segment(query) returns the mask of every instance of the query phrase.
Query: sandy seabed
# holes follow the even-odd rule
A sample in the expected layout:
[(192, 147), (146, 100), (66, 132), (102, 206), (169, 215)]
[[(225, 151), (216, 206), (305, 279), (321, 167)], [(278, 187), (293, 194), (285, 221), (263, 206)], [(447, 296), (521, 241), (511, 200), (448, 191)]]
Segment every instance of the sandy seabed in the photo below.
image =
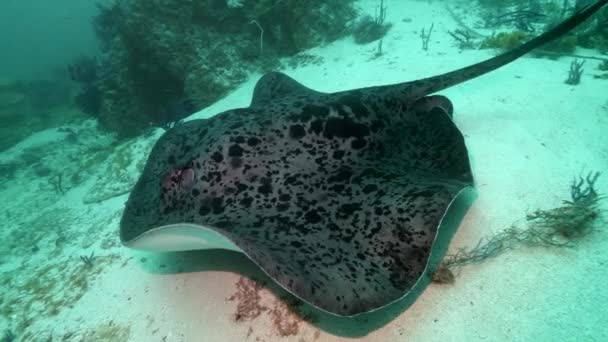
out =
[[(604, 288), (608, 277), (608, 232), (600, 228), (571, 249), (521, 248), (478, 265), (461, 268), (454, 285), (430, 285), (408, 309), (395, 303), (387, 312), (349, 319), (340, 319), (314, 312), (304, 317), (294, 314), (288, 303), (251, 262), (237, 252), (209, 251), (164, 255), (131, 251), (118, 244), (118, 225), (127, 193), (98, 201), (84, 201), (94, 182), (87, 182), (60, 195), (32, 178), (20, 177), (1, 189), (5, 244), (0, 265), (2, 285), (2, 329), (11, 329), (25, 341), (89, 341), (531, 341), (608, 341), (608, 291)], [(573, 86), (564, 83), (572, 58), (540, 59), (527, 56), (492, 73), (441, 92), (453, 101), (455, 108), (454, 121), (466, 138), (476, 183), (476, 197), (451, 242), (450, 251), (477, 243), (479, 237), (492, 235), (514, 223), (525, 221), (525, 214), (538, 208), (549, 209), (568, 199), (572, 178), (590, 171), (605, 171), (608, 164), (608, 81), (592, 78), (596, 61), (587, 62), (581, 84)], [(459, 50), (447, 32), (458, 27), (440, 2), (388, 0), (387, 21), (394, 24), (383, 43), (384, 55), (375, 59), (376, 44), (355, 45), (350, 37), (306, 52), (323, 62), (281, 70), (311, 88), (328, 92), (411, 80), (436, 75), (492, 57), (493, 50)], [(258, 75), (226, 97), (188, 119), (205, 118), (228, 109), (248, 105)], [(10, 158), (26, 147), (58, 139), (53, 130), (35, 135), (1, 157)], [(37, 244), (18, 245), (31, 235), (31, 221), (43, 224), (50, 233), (39, 234)], [(434, 22), (434, 30), (427, 52), (422, 49), (418, 31)], [(135, 143), (133, 149), (143, 155), (161, 132)], [(600, 176), (595, 186), (601, 193), (608, 189), (608, 176)], [(375, 1), (361, 1), (361, 7), (370, 14), (374, 12)], [(95, 261), (89, 268), (79, 258), (93, 252)], [(65, 236), (51, 233), (60, 228), (72, 233)], [(591, 55), (594, 51), (576, 51)]]

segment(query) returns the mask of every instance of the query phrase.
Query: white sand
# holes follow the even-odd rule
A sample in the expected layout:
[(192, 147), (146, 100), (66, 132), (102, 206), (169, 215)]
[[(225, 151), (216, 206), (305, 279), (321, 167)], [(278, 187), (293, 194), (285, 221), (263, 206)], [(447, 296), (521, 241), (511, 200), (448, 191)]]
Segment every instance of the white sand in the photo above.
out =
[[(9, 224), (2, 232), (2, 242), (20, 244), (8, 231), (33, 229), (32, 220), (49, 231), (40, 235), (37, 252), (20, 249), (1, 257), (2, 300), (16, 299), (10, 322), (1, 321), (0, 329), (13, 328), (20, 322), (29, 321), (27, 341), (38, 341), (52, 334), (54, 340), (83, 341), (120, 340), (121, 327), (128, 327), (129, 341), (334, 341), (349, 340), (378, 341), (608, 341), (608, 234), (601, 229), (572, 249), (518, 249), (476, 266), (464, 267), (453, 286), (430, 285), (410, 308), (385, 320), (329, 320), (324, 315), (316, 326), (301, 322), (297, 336), (279, 337), (268, 310), (252, 321), (234, 322), (236, 301), (226, 301), (234, 292), (241, 273), (248, 276), (259, 274), (254, 265), (235, 253), (193, 253), (171, 256), (143, 253), (122, 248), (118, 242), (118, 223), (127, 194), (89, 205), (83, 202), (99, 175), (92, 175), (83, 185), (60, 196), (47, 184), (26, 173), (0, 190), (5, 211), (0, 218)], [(553, 60), (526, 57), (490, 74), (442, 92), (450, 97), (455, 107), (454, 120), (466, 138), (472, 162), (478, 195), (454, 237), (450, 250), (475, 244), (478, 239), (525, 220), (525, 214), (537, 208), (553, 208), (569, 197), (569, 182), (583, 171), (605, 171), (608, 164), (608, 145), (604, 136), (608, 129), (608, 81), (592, 79), (596, 62), (588, 60), (581, 84), (573, 87), (563, 83), (572, 58)], [(384, 41), (384, 56), (372, 60), (377, 44), (358, 46), (350, 38), (307, 52), (324, 58), (324, 64), (282, 70), (306, 85), (325, 92), (410, 80), (434, 75), (492, 57), (492, 50), (467, 50), (459, 52), (446, 32), (457, 27), (439, 2), (389, 0), (387, 21), (395, 24)], [(61, 307), (56, 316), (45, 318), (44, 311), (18, 279), (31, 279), (45, 265), (60, 273), (85, 272), (92, 275), (82, 297)], [(257, 75), (221, 101), (191, 117), (201, 118), (248, 104)], [(60, 298), (77, 291), (65, 276), (42, 278)], [(435, 25), (428, 52), (422, 51), (418, 30), (431, 24)], [(97, 258), (93, 270), (83, 269), (79, 257), (94, 251)], [(161, 132), (140, 140), (132, 152), (147, 150)], [(60, 228), (68, 233), (57, 254), (52, 254), (59, 236), (52, 233)], [(261, 291), (263, 304), (273, 308), (274, 295), (266, 289)], [(596, 188), (606, 193), (608, 176), (601, 176)], [(372, 14), (376, 1), (362, 1), (362, 7)], [(1, 158), (15, 157), (15, 149)]]

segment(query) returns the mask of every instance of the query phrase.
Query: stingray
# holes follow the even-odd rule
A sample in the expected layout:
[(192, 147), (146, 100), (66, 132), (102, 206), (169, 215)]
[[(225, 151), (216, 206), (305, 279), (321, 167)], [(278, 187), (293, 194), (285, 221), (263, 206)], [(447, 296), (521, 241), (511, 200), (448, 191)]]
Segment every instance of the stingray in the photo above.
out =
[(454, 200), (461, 192), (475, 186), (463, 136), (452, 120), (453, 105), (445, 96), (431, 94), (495, 70), (571, 30), (608, 2), (603, 0), (579, 11), (554, 28), (515, 49), (471, 66), (429, 78), (403, 83), (327, 93), (312, 90), (278, 71), (265, 74), (256, 84), (250, 106), (226, 111), (207, 119), (189, 121), (167, 131), (155, 144), (140, 177), (130, 195), (120, 224), (120, 238), (127, 247), (153, 251), (174, 251), (213, 248), (224, 248), (242, 252), (283, 288), (311, 305), (335, 315), (350, 316), (379, 309), (402, 298), (418, 283), (428, 266), (433, 244), (438, 240), (440, 224)]

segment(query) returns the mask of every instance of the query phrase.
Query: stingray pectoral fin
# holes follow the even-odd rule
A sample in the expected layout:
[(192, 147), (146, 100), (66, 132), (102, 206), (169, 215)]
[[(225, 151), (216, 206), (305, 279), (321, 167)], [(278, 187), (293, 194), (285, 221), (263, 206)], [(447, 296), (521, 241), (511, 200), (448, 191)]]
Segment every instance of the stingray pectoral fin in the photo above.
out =
[(353, 176), (348, 184), (349, 190), (342, 193), (328, 192), (323, 201), (299, 214), (296, 208), (291, 215), (287, 210), (284, 214), (266, 215), (260, 218), (259, 225), (264, 228), (265, 234), (254, 234), (256, 223), (241, 222), (239, 231), (234, 240), (253, 261), (282, 287), (310, 304), (328, 312), (343, 316), (350, 316), (379, 309), (404, 297), (420, 280), (428, 264), (434, 242), (439, 234), (439, 228), (446, 212), (457, 196), (472, 185), (448, 179), (423, 175), (406, 174), (375, 168), (359, 172)]
[(242, 252), (242, 250), (225, 236), (219, 233), (215, 230), (204, 226), (191, 224), (171, 224), (150, 229), (131, 241), (125, 242), (125, 246), (140, 250), (159, 252), (195, 250), (206, 249), (224, 249)]
[(267, 105), (283, 97), (294, 95), (303, 96), (318, 95), (323, 94), (305, 86), (294, 79), (280, 72), (271, 72), (266, 74), (257, 82), (253, 92), (252, 100), (250, 106), (250, 107)]

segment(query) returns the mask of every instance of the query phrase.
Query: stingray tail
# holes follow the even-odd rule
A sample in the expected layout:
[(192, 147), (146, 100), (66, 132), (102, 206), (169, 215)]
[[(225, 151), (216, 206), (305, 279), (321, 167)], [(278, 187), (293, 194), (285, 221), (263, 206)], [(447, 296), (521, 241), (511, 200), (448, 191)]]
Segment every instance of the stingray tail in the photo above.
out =
[(543, 34), (507, 52), (479, 63), (440, 75), (403, 84), (404, 88), (399, 87), (400, 96), (405, 96), (409, 98), (419, 98), (442, 90), (490, 72), (503, 66), (513, 61), (531, 51), (563, 35), (583, 22), (596, 12), (602, 7), (608, 3), (608, 0), (600, 0), (592, 5), (583, 8), (561, 23)]

